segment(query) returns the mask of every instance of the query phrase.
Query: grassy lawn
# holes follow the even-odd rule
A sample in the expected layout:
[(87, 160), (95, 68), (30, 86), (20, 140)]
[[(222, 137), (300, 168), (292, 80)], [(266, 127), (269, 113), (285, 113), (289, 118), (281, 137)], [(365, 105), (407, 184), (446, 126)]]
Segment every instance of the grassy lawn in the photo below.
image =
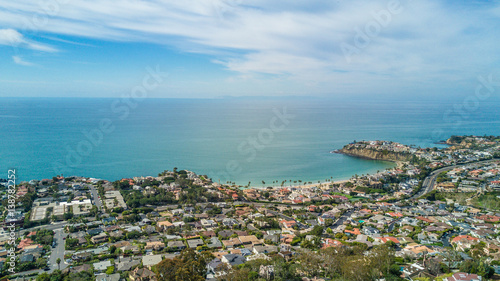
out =
[(336, 195), (343, 196), (349, 199), (349, 200), (353, 198), (353, 196), (346, 194), (338, 192), (334, 192), (333, 195)]
[(479, 197), (472, 200), (472, 205), (488, 209), (499, 210), (500, 208), (500, 198), (496, 197), (500, 195), (500, 192), (492, 192), (479, 196)]

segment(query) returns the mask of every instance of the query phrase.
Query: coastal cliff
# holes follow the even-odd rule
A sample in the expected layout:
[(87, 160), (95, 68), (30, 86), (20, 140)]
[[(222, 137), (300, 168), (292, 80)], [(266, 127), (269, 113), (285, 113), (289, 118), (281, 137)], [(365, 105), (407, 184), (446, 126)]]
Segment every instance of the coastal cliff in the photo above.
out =
[(394, 151), (390, 149), (382, 148), (378, 147), (378, 148), (367, 147), (364, 143), (356, 143), (352, 144), (348, 144), (341, 149), (336, 151), (337, 153), (344, 154), (350, 156), (367, 159), (374, 160), (380, 160), (385, 161), (398, 162), (409, 161), (412, 155), (412, 154), (406, 151)]

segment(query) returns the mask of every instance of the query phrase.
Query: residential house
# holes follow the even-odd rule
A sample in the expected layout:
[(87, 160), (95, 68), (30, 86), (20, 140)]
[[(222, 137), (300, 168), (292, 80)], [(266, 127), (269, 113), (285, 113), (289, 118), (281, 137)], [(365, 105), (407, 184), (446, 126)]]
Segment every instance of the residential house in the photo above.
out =
[(212, 237), (212, 239), (211, 237), (207, 246), (212, 249), (213, 248), (222, 248), (223, 245), (222, 244), (218, 238), (219, 237)]
[(207, 264), (207, 270), (211, 273), (215, 275), (216, 275), (221, 271), (223, 267), (222, 268), (223, 263), (219, 258), (215, 258)]
[(236, 219), (232, 218), (226, 218), (222, 220), (222, 224), (225, 226), (232, 228), (236, 226), (240, 226), (240, 224)]
[(159, 241), (155, 241), (151, 242), (147, 242), (145, 248), (147, 250), (152, 250), (159, 251), (165, 247), (165, 244), (163, 242)]
[(202, 227), (206, 228), (210, 228), (218, 226), (217, 225), (217, 224), (214, 220), (208, 219), (201, 219), (200, 222), (202, 226)]
[(231, 266), (236, 266), (244, 263), (247, 260), (242, 255), (236, 254), (229, 254), (222, 256), (222, 257), (221, 261), (230, 265)]
[(292, 228), (297, 224), (296, 221), (292, 220), (289, 221), (285, 220), (281, 220), (280, 222), (280, 226), (283, 228), (291, 229)]
[(137, 254), (140, 253), (140, 248), (138, 246), (134, 245), (127, 245), (129, 246), (124, 246), (120, 248), (123, 252), (125, 254), (129, 253), (133, 254)]
[(474, 245), (478, 243), (479, 243), (479, 239), (468, 235), (459, 235), (451, 240), (451, 244), (454, 245), (456, 250), (459, 251), (463, 251), (470, 248)]
[(223, 245), (227, 248), (232, 248), (237, 247), (241, 245), (241, 241), (237, 238), (231, 238), (233, 239), (224, 240), (222, 241)]
[(121, 261), (116, 265), (116, 270), (121, 272), (124, 271), (129, 271), (140, 264), (141, 260), (129, 259)]
[(267, 241), (273, 243), (278, 243), (280, 240), (280, 236), (279, 234), (275, 234), (271, 235), (267, 234), (263, 236), (264, 241)]
[(175, 241), (169, 241), (167, 245), (170, 248), (176, 250), (181, 250), (185, 248), (186, 248), (186, 246), (184, 242), (179, 240)]
[(78, 252), (80, 253), (75, 253), (72, 255), (72, 259), (76, 261), (83, 261), (90, 260), (92, 256), (93, 255), (89, 252)]
[(92, 243), (96, 244), (104, 242), (108, 240), (108, 236), (105, 232), (101, 233), (95, 236), (91, 237), (91, 239)]
[(147, 268), (143, 267), (145, 268), (137, 268), (130, 272), (129, 275), (130, 280), (135, 281), (156, 281), (157, 279), (155, 273)]
[(112, 266), (111, 261), (109, 260), (104, 261), (98, 262), (93, 264), (94, 270), (98, 272), (102, 272), (106, 271), (108, 267)]
[(34, 261), (35, 260), (33, 255), (32, 254), (28, 254), (24, 253), (20, 256), (19, 261), (22, 263), (30, 263)]
[(100, 228), (93, 228), (95, 229), (91, 229), (86, 232), (91, 236), (94, 236), (99, 234), (103, 232), (104, 231)]
[(201, 232), (201, 235), (205, 237), (206, 238), (210, 238), (215, 237), (217, 236), (215, 232), (213, 231), (203, 231), (205, 232)]
[(204, 244), (204, 243), (202, 239), (198, 238), (196, 239), (191, 239), (187, 240), (187, 241), (189, 248), (194, 249), (195, 249), (199, 246), (205, 245)]
[(377, 229), (369, 226), (365, 226), (364, 228), (363, 226), (363, 233), (368, 236), (373, 236), (381, 234), (379, 233), (381, 232)]
[(157, 223), (157, 226), (161, 229), (159, 230), (165, 231), (169, 229), (170, 228), (174, 228), (174, 226), (171, 222), (164, 220), (166, 221), (161, 221)]
[(481, 281), (482, 279), (482, 277), (475, 274), (472, 274), (460, 272), (454, 274), (450, 277), (446, 278), (445, 281)]
[(118, 273), (112, 274), (110, 275), (103, 273), (96, 276), (96, 281), (119, 281), (120, 279), (120, 274)]
[(255, 235), (249, 235), (247, 236), (240, 236), (238, 237), (242, 244), (245, 245), (251, 244), (255, 246), (256, 245), (261, 245), (262, 243), (262, 241), (258, 239)]
[(330, 247), (338, 247), (343, 245), (340, 241), (328, 238), (326, 238), (321, 244), (321, 248), (324, 249)]
[(156, 265), (162, 261), (162, 255), (145, 255), (147, 256), (143, 256), (142, 261), (143, 266), (148, 268), (151, 269), (151, 267)]
[(254, 246), (253, 249), (253, 253), (256, 254), (266, 254), (274, 252), (278, 252), (278, 247), (276, 246), (272, 246), (268, 245), (270, 246)]
[(235, 232), (231, 230), (221, 230), (223, 231), (219, 231), (218, 234), (220, 236), (224, 239), (224, 238), (228, 238), (232, 235), (236, 233)]

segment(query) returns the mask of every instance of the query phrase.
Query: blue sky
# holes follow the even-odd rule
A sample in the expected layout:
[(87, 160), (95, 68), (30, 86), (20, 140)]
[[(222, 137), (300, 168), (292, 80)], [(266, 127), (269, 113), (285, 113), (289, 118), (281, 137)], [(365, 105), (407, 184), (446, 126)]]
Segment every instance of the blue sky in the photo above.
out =
[(163, 82), (148, 93), (148, 97), (169, 97), (208, 98), (223, 96), (333, 96), (361, 95), (410, 97), (465, 96), (472, 94), (478, 82), (476, 77), (493, 74), (494, 80), (499, 81), (500, 1), (441, 1), (437, 0), (339, 1), (279, 0), (273, 1), (209, 0), (199, 1), (71, 0), (51, 0), (36, 2), (26, 0), (8, 1), (0, 0), (0, 97), (117, 97), (139, 85), (148, 73), (146, 68), (158, 68), (170, 74)]

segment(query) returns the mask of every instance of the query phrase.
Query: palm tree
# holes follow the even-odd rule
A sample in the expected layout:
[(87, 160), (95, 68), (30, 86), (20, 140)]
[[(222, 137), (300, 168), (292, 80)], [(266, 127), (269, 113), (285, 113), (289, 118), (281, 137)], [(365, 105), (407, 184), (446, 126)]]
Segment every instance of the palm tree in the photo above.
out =
[(60, 271), (60, 267), (61, 259), (59, 258), (57, 258), (56, 263), (58, 264), (58, 268)]

